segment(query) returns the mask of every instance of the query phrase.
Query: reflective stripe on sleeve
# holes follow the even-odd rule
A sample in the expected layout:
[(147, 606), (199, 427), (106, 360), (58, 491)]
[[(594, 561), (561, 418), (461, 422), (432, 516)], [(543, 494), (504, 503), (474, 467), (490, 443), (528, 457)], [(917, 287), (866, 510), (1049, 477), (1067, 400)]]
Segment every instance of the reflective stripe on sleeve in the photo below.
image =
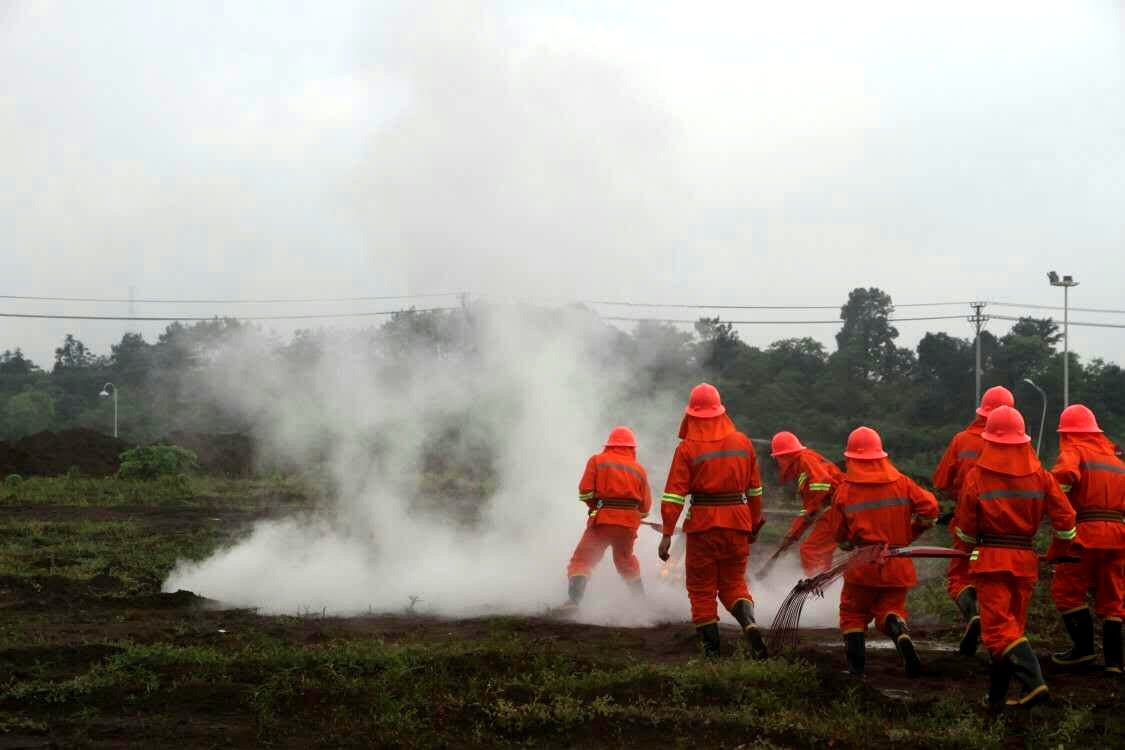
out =
[(797, 482), (797, 488), (799, 489), (803, 487), (805, 482), (807, 479), (807, 473), (803, 472), (799, 474)]
[(1066, 484), (1060, 484), (1060, 489), (1065, 493), (1069, 493), (1072, 489), (1072, 485)]
[(971, 554), (969, 559), (971, 560), (969, 561), (976, 561), (979, 557), (979, 550), (974, 549)]
[(1058, 538), (1067, 541), (1074, 540), (1076, 537), (1077, 530), (1076, 527), (1066, 531), (1056, 531), (1055, 533)]
[(806, 509), (802, 509), (799, 514), (800, 516), (804, 516), (807, 515), (808, 511)]
[(966, 534), (962, 531), (960, 527), (955, 527), (955, 533), (958, 538), (963, 542), (974, 545), (977, 543), (977, 539)]
[(827, 491), (831, 490), (831, 483), (823, 483), (815, 482), (809, 484), (809, 489), (812, 491)]
[(665, 492), (662, 496), (662, 501), (681, 505), (685, 505), (685, 497), (676, 494)]
[(763, 487), (748, 488), (745, 493), (747, 497), (759, 497), (763, 495)]
[(590, 492), (586, 493), (580, 493), (578, 496), (579, 501), (584, 502), (590, 500), (594, 498), (594, 492)]

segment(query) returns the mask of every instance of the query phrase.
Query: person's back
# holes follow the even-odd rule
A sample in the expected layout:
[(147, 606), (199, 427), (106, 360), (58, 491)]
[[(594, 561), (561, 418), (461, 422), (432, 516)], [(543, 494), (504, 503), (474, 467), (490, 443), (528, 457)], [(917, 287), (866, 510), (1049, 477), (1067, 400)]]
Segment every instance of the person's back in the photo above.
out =
[(717, 597), (740, 624), (755, 658), (766, 658), (766, 647), (753, 617), (753, 602), (745, 579), (750, 545), (762, 523), (761, 504), (762, 488), (756, 455), (750, 440), (736, 429), (721, 403), (717, 389), (706, 383), (694, 387), (679, 430), (681, 441), (674, 454), (662, 500), (663, 533), (658, 555), (666, 561), (678, 519), (690, 497), (691, 506), (684, 524), (686, 539), (685, 571), (693, 621), (707, 656), (719, 655), (719, 642)]
[(589, 458), (579, 485), (578, 499), (587, 505), (587, 528), (574, 551), (567, 568), (568, 582), (568, 607), (577, 607), (583, 597), (591, 571), (603, 557), (607, 548), (612, 548), (614, 564), (619, 574), (637, 596), (643, 593), (639, 562), (633, 552), (638, 526), (651, 507), (651, 493), (645, 468), (636, 460), (636, 442), (632, 430), (620, 425), (612, 430), (602, 452)]
[(1047, 689), (1036, 655), (1024, 635), (1028, 607), (1038, 572), (1038, 558), (1032, 540), (1045, 514), (1050, 516), (1056, 535), (1049, 557), (1062, 553), (1076, 535), (1074, 513), (1053, 477), (1040, 466), (1037, 456), (1031, 451), (1022, 416), (1014, 408), (1003, 406), (991, 412), (983, 436), (987, 443), (975, 467), (968, 473), (958, 504), (954, 531), (962, 541), (973, 546), (969, 568), (980, 605), (981, 638), (993, 659), (988, 702), (996, 710), (1004, 705), (1011, 677), (1016, 676), (1023, 685), (1022, 697), (1012, 702), (1026, 706), (1046, 699)]
[[(1009, 390), (1000, 385), (987, 390), (983, 395), (974, 420), (966, 429), (958, 433), (949, 444), (932, 478), (933, 486), (956, 504), (967, 476), (976, 463), (985, 447), (983, 435), (987, 420), (992, 411), (1001, 406), (1014, 407), (1014, 397)], [(965, 626), (959, 649), (963, 655), (972, 656), (978, 648), (980, 635), (979, 606), (967, 558), (954, 558), (949, 561), (947, 576), (947, 592), (962, 614)], [(955, 549), (969, 551), (972, 547), (956, 537), (951, 523), (952, 544)]]
[(1117, 448), (1102, 432), (1093, 413), (1083, 405), (1076, 404), (1066, 408), (1059, 419), (1060, 452), (1052, 473), (1076, 510), (1077, 534), (1074, 545), (1080, 549), (1078, 563), (1059, 566), (1052, 581), (1052, 596), (1074, 645), (1070, 650), (1052, 655), (1053, 662), (1063, 666), (1085, 665), (1095, 659), (1093, 618), (1087, 603), (1088, 592), (1094, 592), (1094, 612), (1102, 621), (1103, 636), (1102, 640), (1107, 673), (1122, 672), (1122, 621), (1125, 615), (1125, 465), (1116, 454)]
[[(830, 518), (834, 536), (846, 548), (867, 545), (905, 546), (933, 524), (939, 510), (935, 497), (895, 469), (890, 462), (877, 432), (867, 427), (859, 427), (850, 434), (846, 452), (847, 468), (842, 485), (835, 491)], [(845, 641), (849, 673), (864, 673), (866, 628), (873, 619), (877, 628), (893, 640), (903, 660), (908, 676), (918, 676), (921, 666), (907, 629), (906, 593), (917, 581), (913, 562), (905, 558), (892, 558), (884, 562), (856, 566), (846, 571), (839, 607), (840, 629)]]

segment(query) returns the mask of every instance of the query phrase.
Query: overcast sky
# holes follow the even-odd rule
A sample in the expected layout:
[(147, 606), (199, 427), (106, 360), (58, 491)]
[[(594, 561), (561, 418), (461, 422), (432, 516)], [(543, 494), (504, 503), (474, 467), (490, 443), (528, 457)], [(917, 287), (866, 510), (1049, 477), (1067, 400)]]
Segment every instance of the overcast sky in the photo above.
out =
[[(1114, 0), (1058, 2), (835, 3), (475, 2), (377, 4), (365, 2), (0, 2), (0, 294), (112, 297), (253, 297), (384, 295), (456, 291), (559, 302), (598, 298), (696, 303), (840, 305), (852, 286), (880, 286), (901, 303), (980, 299), (1061, 305), (1044, 274), (1052, 268), (1081, 280), (1071, 299), (1077, 306), (1125, 308), (1125, 10)], [(127, 324), (0, 319), (0, 350), (20, 345), (44, 366), (66, 331), (105, 352)], [(398, 303), (330, 305), (138, 305), (138, 314), (382, 310)], [(1072, 345), (1080, 352), (1125, 362), (1125, 329), (1072, 329)], [(0, 300), (0, 312), (126, 314), (127, 306)], [(743, 326), (751, 344), (811, 333), (830, 343), (833, 326)], [(969, 336), (969, 324), (956, 320), (900, 324), (905, 344), (929, 329)], [(731, 312), (734, 319), (834, 319), (825, 312)], [(899, 311), (904, 315), (968, 313), (955, 307)], [(1125, 317), (1075, 313), (1074, 319), (1125, 323)], [(694, 317), (670, 308), (632, 314)], [(139, 326), (152, 340), (163, 324)]]

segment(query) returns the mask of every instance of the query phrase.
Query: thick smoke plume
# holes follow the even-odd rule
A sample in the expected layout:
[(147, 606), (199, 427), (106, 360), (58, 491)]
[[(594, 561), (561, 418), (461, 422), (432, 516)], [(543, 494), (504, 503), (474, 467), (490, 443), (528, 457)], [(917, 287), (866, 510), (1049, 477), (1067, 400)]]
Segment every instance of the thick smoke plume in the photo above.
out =
[[(416, 612), (449, 616), (541, 613), (565, 598), (565, 564), (584, 527), (584, 508), (576, 500), (577, 483), (587, 455), (597, 451), (614, 423), (633, 425), (658, 495), (674, 445), (684, 395), (640, 388), (614, 348), (615, 334), (581, 310), (542, 312), (508, 308), (478, 310), (468, 328), (451, 334), (470, 336), (476, 347), (469, 353), (430, 347), (388, 352), (394, 340), (385, 336), (379, 346), (358, 346), (355, 337), (333, 338), (309, 363), (287, 367), (251, 333), (232, 340), (216, 362), (211, 393), (250, 419), (271, 453), (308, 469), (320, 465), (334, 489), (335, 504), (315, 514), (260, 522), (243, 541), (203, 561), (179, 563), (164, 586), (167, 590), (187, 589), (229, 605), (252, 606), (274, 614), (313, 611), (343, 615), (367, 612), (402, 612), (416, 598)], [(650, 596), (642, 603), (630, 600), (607, 558), (594, 574), (583, 620), (634, 626), (689, 617), (683, 584), (660, 581), (656, 532), (642, 527), (637, 546)], [(451, 463), (466, 465), (489, 454), (495, 472), (495, 491), (489, 498), (429, 496), (418, 487), (437, 438), (446, 436), (441, 445)], [(795, 579), (797, 571), (778, 568), (769, 584), (756, 586), (764, 622)]]

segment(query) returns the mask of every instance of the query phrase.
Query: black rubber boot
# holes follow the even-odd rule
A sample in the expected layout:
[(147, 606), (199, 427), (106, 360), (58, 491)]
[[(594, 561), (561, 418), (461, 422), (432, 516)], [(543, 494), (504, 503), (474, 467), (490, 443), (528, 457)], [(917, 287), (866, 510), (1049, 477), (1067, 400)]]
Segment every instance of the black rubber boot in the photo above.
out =
[(907, 676), (916, 677), (921, 673), (921, 664), (912, 641), (909, 635), (905, 622), (898, 615), (891, 614), (886, 617), (886, 632), (894, 641), (897, 649), (902, 659)]
[(962, 590), (955, 601), (963, 616), (966, 626), (960, 643), (959, 652), (965, 656), (972, 656), (976, 653), (980, 640), (981, 627), (976, 589), (970, 586)]
[(697, 631), (703, 650), (704, 656), (710, 658), (718, 658), (720, 655), (720, 639), (718, 623), (711, 623), (709, 624), (697, 627)]
[(852, 632), (844, 635), (846, 651), (847, 670), (849, 674), (857, 676), (863, 676), (865, 669), (865, 632)]
[(627, 588), (634, 597), (638, 599), (643, 599), (645, 595), (645, 589), (641, 578), (626, 581)]
[(768, 658), (768, 651), (761, 633), (756, 624), (753, 613), (753, 606), (751, 602), (742, 599), (736, 602), (731, 612), (742, 628), (745, 640), (754, 659), (761, 660)]
[(588, 579), (587, 576), (578, 575), (569, 577), (568, 582), (568, 599), (563, 608), (574, 608), (578, 607), (584, 595)]
[(1048, 689), (1042, 674), (1038, 658), (1028, 641), (1023, 640), (1008, 652), (1005, 659), (1009, 664), (1013, 675), (1024, 687), (1020, 698), (1006, 701), (1008, 706), (1031, 707), (1049, 699)]
[(1107, 619), (1103, 621), (1103, 650), (1105, 661), (1105, 673), (1110, 674), (1121, 674), (1123, 670), (1122, 635), (1122, 620)]
[(1064, 667), (1079, 668), (1086, 666), (1095, 660), (1094, 637), (1094, 626), (1092, 614), (1088, 607), (1063, 615), (1063, 621), (1074, 645), (1071, 649), (1053, 654), (1052, 661), (1056, 664)]
[(1006, 659), (998, 660), (990, 656), (990, 681), (988, 693), (986, 700), (986, 707), (996, 714), (1004, 709), (1012, 675), (1011, 666)]

